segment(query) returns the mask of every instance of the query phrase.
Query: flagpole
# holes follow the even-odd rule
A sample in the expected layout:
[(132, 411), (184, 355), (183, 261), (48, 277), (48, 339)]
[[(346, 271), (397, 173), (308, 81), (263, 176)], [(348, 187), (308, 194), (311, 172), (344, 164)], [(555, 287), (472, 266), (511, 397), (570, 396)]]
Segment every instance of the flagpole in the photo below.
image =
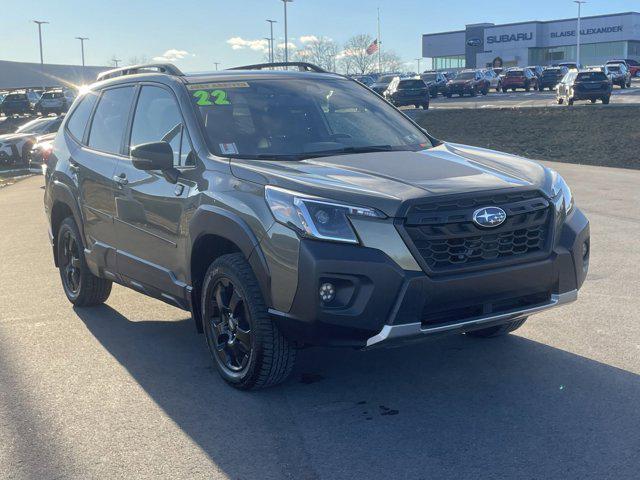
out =
[(378, 6), (377, 11), (377, 24), (378, 56), (378, 73), (382, 74), (381, 67), (381, 44), (380, 21), (380, 9)]

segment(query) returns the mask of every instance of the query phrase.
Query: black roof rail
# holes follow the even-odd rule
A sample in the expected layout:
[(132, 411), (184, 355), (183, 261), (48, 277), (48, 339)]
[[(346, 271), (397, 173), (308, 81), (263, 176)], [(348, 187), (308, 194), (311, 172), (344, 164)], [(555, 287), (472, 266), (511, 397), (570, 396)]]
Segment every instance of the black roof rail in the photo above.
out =
[(261, 70), (273, 68), (278, 67), (297, 67), (299, 71), (303, 72), (305, 71), (309, 72), (326, 73), (330, 73), (325, 70), (313, 64), (305, 62), (277, 62), (273, 63), (266, 63), (249, 65), (230, 68), (229, 70)]
[(154, 63), (152, 64), (142, 64), (118, 68), (99, 73), (97, 77), (97, 81), (100, 81), (120, 76), (131, 75), (141, 73), (153, 73), (153, 72), (179, 76), (184, 76), (183, 72), (174, 65), (166, 63)]

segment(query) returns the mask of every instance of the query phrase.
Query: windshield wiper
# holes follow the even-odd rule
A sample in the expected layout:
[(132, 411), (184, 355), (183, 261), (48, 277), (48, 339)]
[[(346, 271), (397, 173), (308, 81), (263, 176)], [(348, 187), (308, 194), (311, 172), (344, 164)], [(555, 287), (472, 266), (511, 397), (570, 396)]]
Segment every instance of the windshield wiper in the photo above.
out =
[(399, 150), (402, 148), (395, 148), (390, 145), (370, 145), (372, 146), (350, 147), (346, 147), (310, 152), (301, 154), (301, 157), (306, 158), (310, 158), (334, 155), (379, 152)]

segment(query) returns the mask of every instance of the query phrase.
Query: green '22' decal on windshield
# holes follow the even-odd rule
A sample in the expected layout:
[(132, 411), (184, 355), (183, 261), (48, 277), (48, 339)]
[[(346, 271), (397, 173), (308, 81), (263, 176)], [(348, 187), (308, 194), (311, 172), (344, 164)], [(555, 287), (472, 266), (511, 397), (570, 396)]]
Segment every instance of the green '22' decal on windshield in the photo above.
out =
[(198, 90), (193, 93), (193, 95), (197, 100), (197, 105), (200, 106), (223, 105), (230, 105), (230, 101), (228, 100), (226, 91), (222, 90), (214, 90), (210, 92), (205, 90)]

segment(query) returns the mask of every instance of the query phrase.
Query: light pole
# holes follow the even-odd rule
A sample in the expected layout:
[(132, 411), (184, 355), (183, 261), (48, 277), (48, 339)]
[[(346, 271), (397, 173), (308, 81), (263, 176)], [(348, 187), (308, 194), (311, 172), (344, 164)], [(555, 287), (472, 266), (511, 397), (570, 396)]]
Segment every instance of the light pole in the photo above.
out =
[(577, 32), (577, 46), (576, 61), (578, 68), (580, 65), (580, 55), (581, 33), (581, 5), (587, 3), (585, 0), (573, 0), (578, 6)]
[(292, 0), (280, 0), (283, 2), (284, 6), (284, 26), (285, 44), (284, 48), (285, 52), (285, 62), (288, 62), (288, 34), (287, 13), (287, 4), (294, 1)]
[(85, 64), (85, 60), (84, 45), (84, 41), (90, 39), (87, 37), (76, 37), (74, 38), (80, 40), (81, 44), (82, 65), (84, 68)]
[(214, 62), (216, 72), (217, 70), (218, 72), (218, 67), (220, 64), (220, 62)]
[(421, 72), (421, 67), (420, 69), (421, 61), (423, 59), (419, 58), (414, 59), (416, 62), (417, 60), (418, 72), (416, 73), (420, 74)]
[(263, 37), (263, 39), (267, 41), (268, 47), (268, 61), (269, 63), (273, 63), (271, 56), (270, 38), (271, 37)]
[(278, 22), (277, 21), (270, 19), (265, 20), (270, 24), (270, 36), (269, 59), (270, 63), (274, 63), (274, 45), (273, 28), (273, 24)]
[(112, 58), (112, 62), (114, 63), (115, 68), (118, 68), (119, 64), (122, 60), (121, 59), (117, 59), (115, 56)]
[(38, 26), (39, 43), (40, 57), (40, 62), (42, 66), (43, 64), (43, 52), (42, 39), (41, 26), (44, 24), (49, 24), (49, 22), (45, 21), (32, 20), (34, 24), (35, 22)]

